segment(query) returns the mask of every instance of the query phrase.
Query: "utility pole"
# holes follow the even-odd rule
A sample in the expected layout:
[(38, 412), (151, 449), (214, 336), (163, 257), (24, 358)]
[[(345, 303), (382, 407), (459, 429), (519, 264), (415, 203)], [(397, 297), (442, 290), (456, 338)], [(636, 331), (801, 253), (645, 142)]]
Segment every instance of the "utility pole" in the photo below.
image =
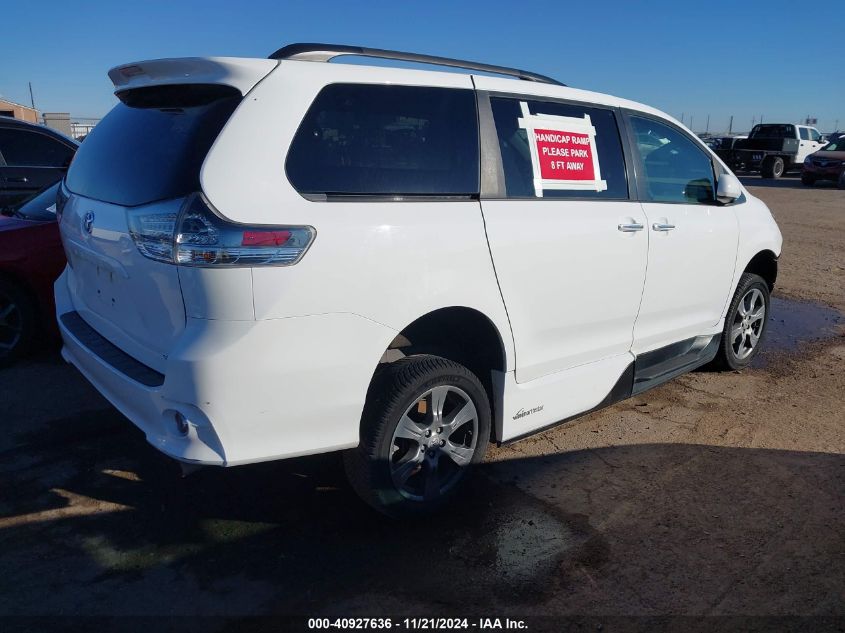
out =
[(763, 122), (763, 116), (761, 113), (760, 121), (761, 125)]
[(28, 82), (29, 89), (32, 109), (36, 109), (35, 108), (33, 93), (32, 86), (31, 82)]
[(681, 121), (682, 125), (684, 122), (684, 118), (685, 114), (683, 111), (681, 117)]
[(691, 115), (690, 120), (689, 126), (690, 130), (694, 132), (693, 125), (693, 115)]
[(730, 117), (728, 134), (731, 135), (732, 133), (733, 115), (730, 116)]
[(708, 114), (707, 116), (707, 120), (706, 125), (705, 134), (708, 134), (709, 132), (710, 115)]

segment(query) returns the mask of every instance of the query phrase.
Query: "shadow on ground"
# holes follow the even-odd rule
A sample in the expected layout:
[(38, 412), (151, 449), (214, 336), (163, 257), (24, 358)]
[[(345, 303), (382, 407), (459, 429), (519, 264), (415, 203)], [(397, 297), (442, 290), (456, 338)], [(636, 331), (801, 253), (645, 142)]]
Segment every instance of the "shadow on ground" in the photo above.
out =
[[(845, 459), (843, 455), (672, 444), (612, 447), (485, 464), (479, 470), (462, 503), (438, 517), (403, 523), (387, 520), (363, 506), (347, 487), (336, 454), (233, 469), (207, 469), (181, 480), (174, 465), (158, 455), (129, 424), (114, 425), (117, 413), (103, 413), (72, 446), (31, 438), (21, 456), (5, 458), (0, 469), (0, 570), (0, 614), (127, 615), (220, 615), (232, 618), (257, 614), (341, 615), (597, 614), (843, 614), (845, 518)], [(48, 438), (69, 420), (57, 420), (40, 435)]]
[[(364, 506), (348, 489), (337, 454), (230, 469), (206, 469), (182, 479), (177, 466), (147, 445), (141, 433), (60, 363), (42, 359), (4, 372), (0, 398), (10, 409), (0, 451), (0, 615), (219, 615), (229, 619), (198, 623), (202, 631), (246, 626), (238, 618), (255, 614), (410, 615), (640, 614), (816, 614), (845, 616), (845, 456), (833, 453), (730, 448), (690, 444), (647, 444), (572, 451), (482, 464), (463, 501), (438, 517), (402, 523), (383, 518)], [(843, 322), (841, 313), (819, 304), (774, 298), (767, 347), (774, 354), (794, 351), (806, 342), (837, 335)]]

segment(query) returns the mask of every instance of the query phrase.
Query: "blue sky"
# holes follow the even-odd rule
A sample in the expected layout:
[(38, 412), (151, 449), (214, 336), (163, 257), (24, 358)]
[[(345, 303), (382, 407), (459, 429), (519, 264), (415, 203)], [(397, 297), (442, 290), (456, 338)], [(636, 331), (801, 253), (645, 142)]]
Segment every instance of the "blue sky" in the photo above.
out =
[(520, 67), (556, 77), (567, 84), (645, 102), (693, 124), (695, 131), (703, 131), (709, 113), (711, 132), (727, 129), (729, 116), (734, 114), (734, 130), (745, 130), (762, 115), (766, 121), (796, 122), (809, 115), (817, 117), (822, 131), (845, 128), (845, 63), (841, 35), (845, 17), (845, 2), (834, 0), (806, 12), (793, 2), (658, 1), (644, 2), (515, 2), (365, 1), (233, 1), (46, 1), (4, 2), (0, 43), (0, 96), (29, 104), (27, 82), (32, 81), (36, 105), (41, 111), (68, 111), (75, 116), (103, 116), (115, 102), (106, 73), (111, 66), (139, 59), (200, 55), (265, 56), (283, 44), (300, 41), (336, 42), (429, 53)]

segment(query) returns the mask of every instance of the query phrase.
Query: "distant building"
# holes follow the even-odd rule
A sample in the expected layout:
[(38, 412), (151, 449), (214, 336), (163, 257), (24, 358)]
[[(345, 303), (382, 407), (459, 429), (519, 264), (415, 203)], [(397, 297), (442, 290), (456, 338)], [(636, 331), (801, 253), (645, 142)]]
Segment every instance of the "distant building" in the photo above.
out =
[(45, 113), (43, 115), (43, 124), (68, 136), (72, 136), (73, 132), (69, 113)]
[(40, 123), (39, 113), (36, 109), (0, 98), (0, 116), (4, 116), (32, 123)]
[(85, 117), (73, 117), (68, 113), (54, 113), (46, 112), (42, 114), (36, 109), (0, 98), (0, 115), (32, 123), (45, 125), (73, 138), (78, 138), (86, 136), (100, 120), (99, 118)]

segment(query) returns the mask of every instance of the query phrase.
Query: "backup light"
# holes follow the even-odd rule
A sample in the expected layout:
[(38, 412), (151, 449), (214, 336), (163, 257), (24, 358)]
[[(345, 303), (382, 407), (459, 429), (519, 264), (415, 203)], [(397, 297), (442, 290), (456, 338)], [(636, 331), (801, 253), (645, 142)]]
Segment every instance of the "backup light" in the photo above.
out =
[(146, 213), (129, 210), (130, 233), (140, 252), (148, 258), (177, 265), (207, 267), (272, 266), (292, 265), (299, 261), (315, 237), (314, 228), (306, 226), (270, 226), (237, 224), (221, 217), (200, 192), (188, 197), (178, 213)]

